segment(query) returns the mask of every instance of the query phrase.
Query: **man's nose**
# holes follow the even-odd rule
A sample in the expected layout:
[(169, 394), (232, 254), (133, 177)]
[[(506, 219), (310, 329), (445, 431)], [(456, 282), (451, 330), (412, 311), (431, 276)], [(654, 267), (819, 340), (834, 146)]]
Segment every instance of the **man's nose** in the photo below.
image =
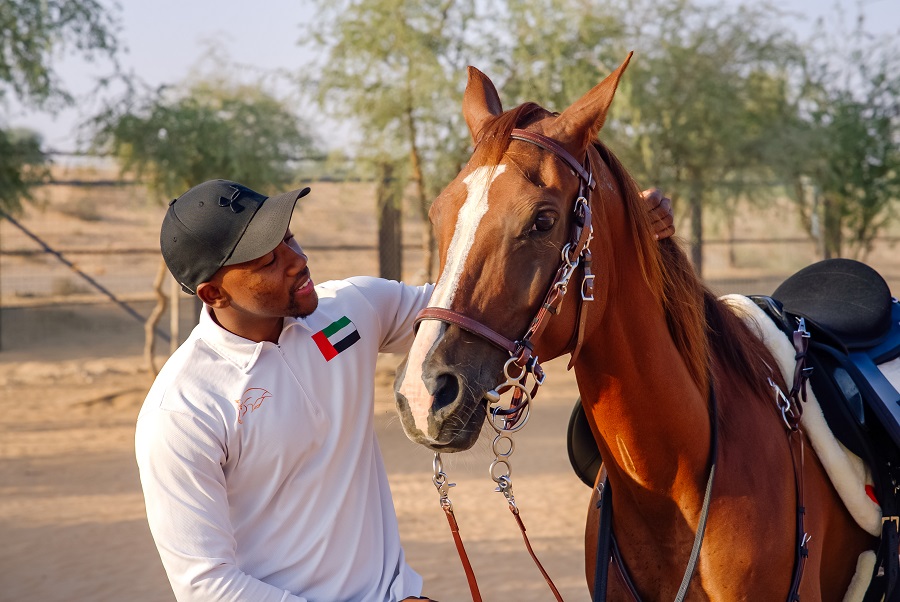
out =
[(285, 258), (289, 261), (292, 270), (298, 272), (303, 270), (306, 266), (308, 262), (307, 255), (297, 248), (296, 249), (286, 243), (282, 243), (279, 247), (280, 252), (284, 254)]

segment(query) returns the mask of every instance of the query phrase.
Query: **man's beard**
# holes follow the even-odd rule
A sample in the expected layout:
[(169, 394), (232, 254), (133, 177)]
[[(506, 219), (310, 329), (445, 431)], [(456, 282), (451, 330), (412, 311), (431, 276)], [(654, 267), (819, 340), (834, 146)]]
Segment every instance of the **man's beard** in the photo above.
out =
[(287, 314), (288, 315), (294, 318), (304, 318), (310, 315), (314, 312), (318, 305), (318, 298), (314, 306), (311, 310), (302, 310), (292, 295), (288, 305)]

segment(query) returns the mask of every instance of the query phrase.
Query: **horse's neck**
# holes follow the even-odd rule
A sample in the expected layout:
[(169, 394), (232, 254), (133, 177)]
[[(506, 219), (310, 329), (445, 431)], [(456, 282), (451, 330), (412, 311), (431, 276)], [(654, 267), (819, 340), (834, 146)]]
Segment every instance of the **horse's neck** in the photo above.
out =
[[(603, 459), (616, 467), (609, 466), (611, 475), (619, 468), (626, 479), (647, 490), (659, 492), (670, 491), (677, 481), (685, 479), (695, 482), (704, 478), (709, 452), (709, 417), (706, 395), (700, 393), (685, 364), (668, 335), (664, 319), (644, 312), (633, 315), (614, 315), (632, 312), (611, 311), (612, 307), (607, 310), (602, 336), (590, 336), (592, 343), (586, 343), (575, 369), (581, 395), (602, 439), (600, 443)], [(631, 309), (641, 305), (635, 300), (617, 305)]]
[[(676, 490), (693, 499), (695, 492), (702, 496), (709, 454), (710, 426), (706, 391), (700, 391), (670, 335), (663, 310), (644, 280), (635, 255), (626, 248), (617, 253), (614, 249), (605, 269), (610, 273), (600, 275), (609, 285), (604, 311), (589, 321), (589, 331), (575, 368), (580, 391), (589, 417), (601, 439), (598, 443), (612, 480), (652, 495), (671, 495)], [(692, 505), (692, 499), (682, 501)]]

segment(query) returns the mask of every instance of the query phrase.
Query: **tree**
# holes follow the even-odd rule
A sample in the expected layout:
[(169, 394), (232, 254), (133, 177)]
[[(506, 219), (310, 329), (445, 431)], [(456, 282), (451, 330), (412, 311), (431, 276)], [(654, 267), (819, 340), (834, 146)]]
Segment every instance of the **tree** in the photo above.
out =
[[(323, 50), (323, 59), (312, 71), (319, 74), (317, 100), (325, 111), (336, 117), (353, 120), (359, 127), (359, 136), (355, 141), (358, 158), (376, 163), (383, 172), (385, 160), (393, 162), (392, 177), (398, 181), (377, 193), (383, 206), (386, 194), (403, 190), (407, 181), (414, 185), (415, 205), (426, 224), (430, 201), (461, 167), (469, 144), (458, 106), (464, 81), (462, 77), (466, 44), (465, 27), (474, 9), (473, 1), (433, 0), (317, 0), (318, 14), (309, 29), (309, 43)], [(432, 230), (426, 226), (423, 240), (425, 280), (433, 280), (434, 243)], [(397, 225), (386, 223), (385, 228), (395, 230)]]
[(118, 157), (123, 171), (130, 171), (161, 199), (174, 197), (196, 184), (209, 179), (226, 177), (263, 191), (275, 191), (294, 181), (291, 162), (299, 159), (310, 149), (312, 142), (298, 116), (280, 101), (253, 86), (233, 85), (223, 82), (202, 82), (186, 88), (161, 88), (143, 97), (125, 99), (110, 106), (90, 122), (95, 148)]
[(638, 50), (620, 87), (613, 116), (608, 127), (614, 139), (614, 147), (638, 179), (665, 187), (674, 200), (686, 199), (691, 220), (691, 255), (696, 270), (702, 275), (703, 214), (714, 203), (724, 208), (738, 190), (747, 191), (743, 182), (753, 174), (766, 173), (775, 115), (783, 113), (791, 100), (787, 77), (791, 66), (803, 56), (787, 30), (774, 21), (778, 13), (764, 5), (733, 9), (694, 4), (689, 0), (681, 0), (642, 14), (632, 30), (632, 40)]
[(117, 8), (109, 9), (97, 0), (0, 0), (0, 101), (10, 95), (43, 108), (59, 108), (71, 102), (72, 98), (61, 82), (53, 66), (53, 59), (63, 51), (79, 55), (91, 61), (101, 57), (112, 58), (119, 48), (116, 33), (118, 29)]
[[(64, 51), (92, 60), (102, 57), (113, 60), (118, 48), (116, 33), (118, 28), (117, 9), (108, 9), (96, 0), (0, 0), (0, 105), (12, 99), (40, 108), (55, 110), (70, 104), (73, 100), (53, 67), (53, 59)], [(21, 208), (20, 200), (29, 198), (29, 188), (46, 177), (46, 157), (40, 149), (41, 140), (37, 135), (9, 129), (4, 119), (0, 119), (0, 183), (4, 187), (0, 193), (0, 209), (17, 213)]]
[(489, 21), (493, 27), (485, 27), (479, 32), (482, 46), (474, 51), (486, 60), (486, 64), (477, 66), (490, 75), (497, 85), (508, 108), (527, 101), (535, 102), (551, 110), (563, 110), (594, 86), (620, 64), (626, 55), (624, 8), (608, 1), (602, 10), (580, 0), (507, 0), (492, 6), (494, 13)]
[(873, 38), (867, 35), (860, 18), (851, 32), (838, 32), (837, 38), (832, 38), (820, 27), (810, 49), (805, 79), (805, 91), (795, 119), (800, 123), (793, 131), (802, 134), (784, 142), (788, 151), (779, 164), (784, 177), (795, 183), (789, 189), (810, 234), (820, 239), (824, 258), (838, 257), (846, 252), (863, 259), (871, 248), (874, 239), (896, 214), (900, 190), (900, 47), (893, 38)]
[[(258, 86), (239, 86), (220, 81), (199, 83), (184, 89), (163, 88), (143, 97), (128, 97), (109, 107), (90, 122), (95, 146), (118, 157), (123, 171), (131, 171), (160, 199), (173, 198), (200, 182), (217, 178), (232, 179), (260, 191), (277, 191), (294, 181), (292, 162), (299, 160), (312, 144), (299, 118), (283, 103), (261, 91)], [(165, 298), (160, 290), (166, 269), (161, 265), (155, 280), (158, 302), (146, 325), (145, 357), (150, 371), (156, 372), (153, 348), (155, 325), (165, 308)]]

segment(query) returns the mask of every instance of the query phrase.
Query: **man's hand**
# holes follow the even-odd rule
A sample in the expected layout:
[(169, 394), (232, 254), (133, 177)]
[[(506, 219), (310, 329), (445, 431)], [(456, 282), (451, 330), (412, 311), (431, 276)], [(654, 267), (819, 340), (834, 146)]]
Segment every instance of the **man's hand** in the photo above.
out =
[(651, 224), (656, 240), (661, 240), (672, 236), (675, 232), (673, 215), (671, 205), (671, 200), (663, 195), (662, 191), (656, 188), (652, 188), (641, 192), (650, 212)]

